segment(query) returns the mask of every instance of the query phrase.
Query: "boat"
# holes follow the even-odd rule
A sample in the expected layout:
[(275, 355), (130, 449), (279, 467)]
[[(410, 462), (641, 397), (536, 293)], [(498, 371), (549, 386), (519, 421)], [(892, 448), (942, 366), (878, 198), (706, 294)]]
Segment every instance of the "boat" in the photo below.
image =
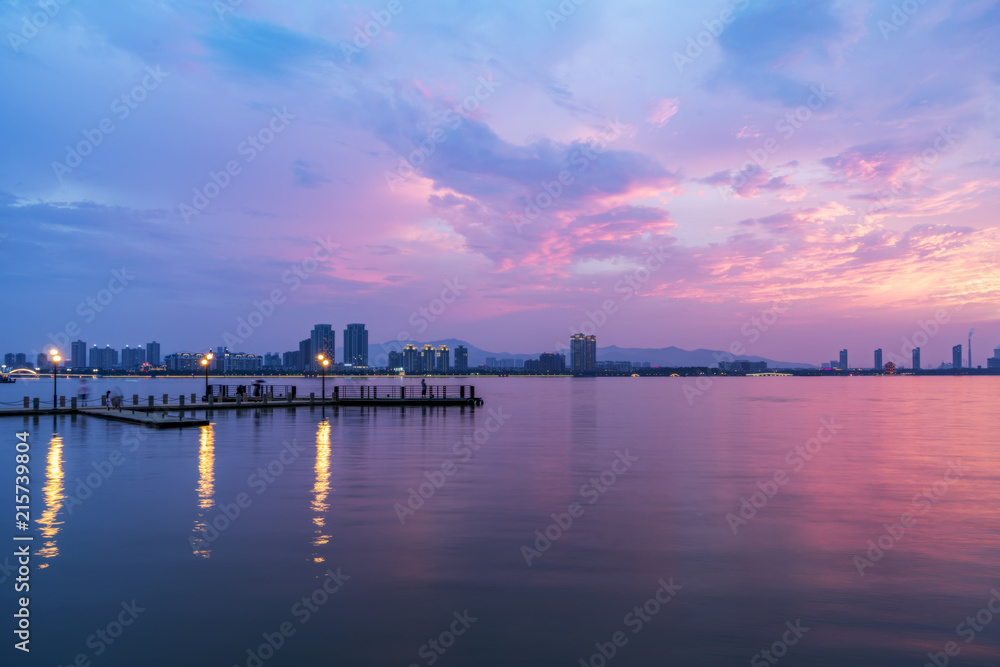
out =
[(15, 383), (17, 379), (9, 377), (9, 374), (0, 374), (0, 383)]

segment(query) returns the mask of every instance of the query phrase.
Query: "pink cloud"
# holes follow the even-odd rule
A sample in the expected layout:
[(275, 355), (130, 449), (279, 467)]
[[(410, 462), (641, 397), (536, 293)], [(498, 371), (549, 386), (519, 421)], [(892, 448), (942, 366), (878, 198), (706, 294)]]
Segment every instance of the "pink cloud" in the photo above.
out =
[(665, 98), (658, 102), (646, 120), (652, 124), (660, 127), (664, 126), (679, 110), (679, 99), (673, 98)]

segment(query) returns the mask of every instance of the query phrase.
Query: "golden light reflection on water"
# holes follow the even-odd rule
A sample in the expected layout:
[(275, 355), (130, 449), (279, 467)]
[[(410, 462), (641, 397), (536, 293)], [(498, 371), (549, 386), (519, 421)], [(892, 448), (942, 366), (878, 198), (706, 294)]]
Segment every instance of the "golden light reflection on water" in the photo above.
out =
[[(63, 481), (64, 477), (62, 452), (63, 448), (63, 440), (61, 436), (53, 435), (48, 451), (46, 474), (46, 483), (43, 491), (45, 505), (45, 509), (37, 522), (41, 528), (41, 536), (45, 541), (43, 547), (38, 551), (38, 555), (43, 558), (53, 558), (59, 555), (56, 539), (58, 533), (63, 522), (58, 520), (58, 514), (65, 499), (63, 492)], [(44, 568), (49, 565), (43, 562), (38, 568)]]
[(205, 558), (209, 558), (211, 553), (209, 543), (203, 539), (203, 532), (206, 528), (205, 519), (206, 514), (214, 505), (214, 444), (215, 438), (213, 425), (200, 426), (200, 445), (198, 466), (199, 470), (198, 495), (198, 504), (199, 512), (194, 525), (194, 535), (191, 542), (195, 555)]
[[(326, 502), (330, 489), (330, 472), (329, 468), (331, 455), (330, 436), (331, 427), (328, 421), (324, 420), (319, 423), (316, 439), (317, 447), (315, 470), (315, 482), (313, 490), (314, 497), (311, 506), (315, 514), (313, 522), (316, 527), (316, 535), (313, 541), (313, 546), (319, 547), (327, 544), (331, 536), (325, 533), (326, 513), (330, 505)], [(322, 556), (314, 553), (314, 562), (321, 563), (325, 560)]]

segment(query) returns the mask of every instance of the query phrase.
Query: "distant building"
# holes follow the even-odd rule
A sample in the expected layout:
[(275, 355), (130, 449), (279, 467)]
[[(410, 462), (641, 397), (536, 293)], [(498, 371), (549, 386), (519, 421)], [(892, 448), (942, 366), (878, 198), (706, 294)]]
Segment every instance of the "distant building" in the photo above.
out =
[(87, 342), (80, 340), (78, 340), (71, 343), (71, 360), (72, 367), (79, 368), (85, 368), (87, 365)]
[(25, 353), (15, 353), (15, 361), (14, 365), (18, 368), (28, 368), (27, 358)]
[(9, 368), (13, 368), (15, 363), (15, 353), (6, 353), (4, 357), (4, 365)]
[(840, 355), (839, 368), (842, 370), (849, 370), (848, 359), (848, 349), (840, 350)]
[(953, 358), (952, 367), (955, 371), (962, 368), (962, 345), (960, 344), (953, 347)]
[(263, 360), (263, 365), (265, 369), (275, 370), (281, 368), (281, 356), (277, 353), (265, 353)]
[(574, 334), (570, 340), (571, 370), (574, 374), (585, 373), (591, 373), (597, 371), (596, 348), (596, 336), (592, 335), (586, 336), (583, 334)]
[(454, 358), (454, 368), (456, 372), (468, 372), (468, 350), (465, 345), (456, 346)]
[(531, 372), (549, 374), (562, 374), (566, 372), (566, 362), (565, 355), (549, 353), (542, 353), (538, 360), (529, 359), (524, 362), (524, 371)]
[(494, 357), (486, 357), (485, 362), (485, 366), (488, 368), (498, 368), (499, 366), (497, 359)]
[(879, 371), (883, 370), (883, 349), (876, 349), (874, 355), (874, 366), (875, 370)]
[(121, 352), (121, 366), (123, 370), (138, 370), (146, 361), (146, 352), (143, 347), (131, 348), (127, 345)]
[(167, 355), (164, 359), (165, 364), (168, 371), (177, 372), (193, 372), (202, 370), (201, 359), (208, 353), (199, 353), (180, 352)]
[(736, 360), (732, 361), (719, 362), (719, 369), (728, 372), (740, 372), (751, 373), (766, 372), (768, 369), (766, 361)]
[(331, 325), (327, 324), (316, 324), (313, 329), (310, 338), (310, 353), (308, 357), (310, 370), (319, 370), (317, 358), (321, 354), (330, 361), (331, 367), (336, 363), (335, 356), (335, 333)]
[(114, 368), (118, 365), (118, 351), (108, 346), (102, 349), (95, 345), (89, 351), (89, 366), (94, 369), (101, 370), (110, 370)]
[(450, 371), (450, 350), (447, 346), (443, 345), (438, 347), (436, 351), (435, 368), (436, 372), (445, 374)]
[(299, 355), (299, 351), (288, 351), (283, 353), (282, 365), (286, 371), (296, 370), (300, 370)]
[(153, 366), (159, 366), (161, 363), (161, 357), (160, 344), (155, 341), (146, 344), (146, 362)]
[(500, 360), (501, 368), (509, 369), (516, 367), (514, 359), (507, 358), (509, 359), (504, 359)]
[(351, 366), (368, 368), (368, 332), (363, 324), (356, 323), (354, 324), (348, 324), (343, 334), (344, 356), (343, 363), (353, 365)]
[(631, 373), (632, 369), (632, 363), (628, 361), (601, 361), (596, 363), (596, 370), (608, 372)]
[(312, 354), (311, 339), (307, 339), (301, 340), (299, 345), (298, 360), (298, 366), (300, 371), (305, 372), (309, 372), (313, 367), (312, 361), (314, 361)]
[(994, 351), (994, 356), (987, 360), (987, 368), (992, 369), (1000, 369), (1000, 347), (997, 347)]
[(436, 361), (436, 350), (431, 344), (425, 344), (421, 350), (421, 373), (432, 373), (435, 371)]
[(45, 369), (50, 367), (46, 353), (38, 353), (36, 356), (36, 361), (35, 368), (40, 369)]
[(921, 370), (921, 348), (917, 347), (912, 352), (912, 370)]
[(387, 359), (387, 366), (390, 370), (394, 370), (403, 368), (405, 371), (405, 362), (403, 352), (392, 350), (388, 352)]
[(411, 344), (407, 344), (402, 351), (403, 359), (403, 365), (404, 371), (408, 374), (418, 374), (423, 371), (420, 350)]

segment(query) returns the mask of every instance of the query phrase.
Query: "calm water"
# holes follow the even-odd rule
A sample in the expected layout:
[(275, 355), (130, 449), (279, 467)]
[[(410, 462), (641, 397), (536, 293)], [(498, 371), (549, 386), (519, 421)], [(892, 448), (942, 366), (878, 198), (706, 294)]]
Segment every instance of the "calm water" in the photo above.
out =
[[(985, 608), (1000, 585), (1000, 489), (995, 380), (988, 378), (909, 378), (773, 378), (717, 380), (700, 395), (684, 396), (690, 378), (494, 378), (475, 381), (487, 404), (481, 409), (284, 409), (215, 412), (212, 427), (156, 431), (89, 418), (0, 418), (0, 434), (11, 446), (22, 428), (32, 434), (35, 570), (32, 575), (32, 652), (28, 661), (10, 649), (10, 624), (2, 664), (69, 665), (82, 653), (93, 665), (558, 665), (603, 664), (599, 643), (615, 665), (771, 665), (760, 650), (788, 665), (922, 665), (953, 640), (953, 665), (996, 665), (1000, 656), (1000, 620)], [(127, 396), (200, 391), (200, 381), (159, 379), (117, 383)], [(51, 396), (51, 381), (23, 381), (0, 387), (0, 402), (26, 395)], [(13, 446), (6, 447), (2, 467), (11, 489)], [(225, 527), (217, 534), (199, 531), (212, 523)], [(312, 390), (310, 381), (296, 379), (300, 392)], [(867, 550), (881, 539), (884, 555)], [(282, 647), (270, 651), (265, 634)]]

